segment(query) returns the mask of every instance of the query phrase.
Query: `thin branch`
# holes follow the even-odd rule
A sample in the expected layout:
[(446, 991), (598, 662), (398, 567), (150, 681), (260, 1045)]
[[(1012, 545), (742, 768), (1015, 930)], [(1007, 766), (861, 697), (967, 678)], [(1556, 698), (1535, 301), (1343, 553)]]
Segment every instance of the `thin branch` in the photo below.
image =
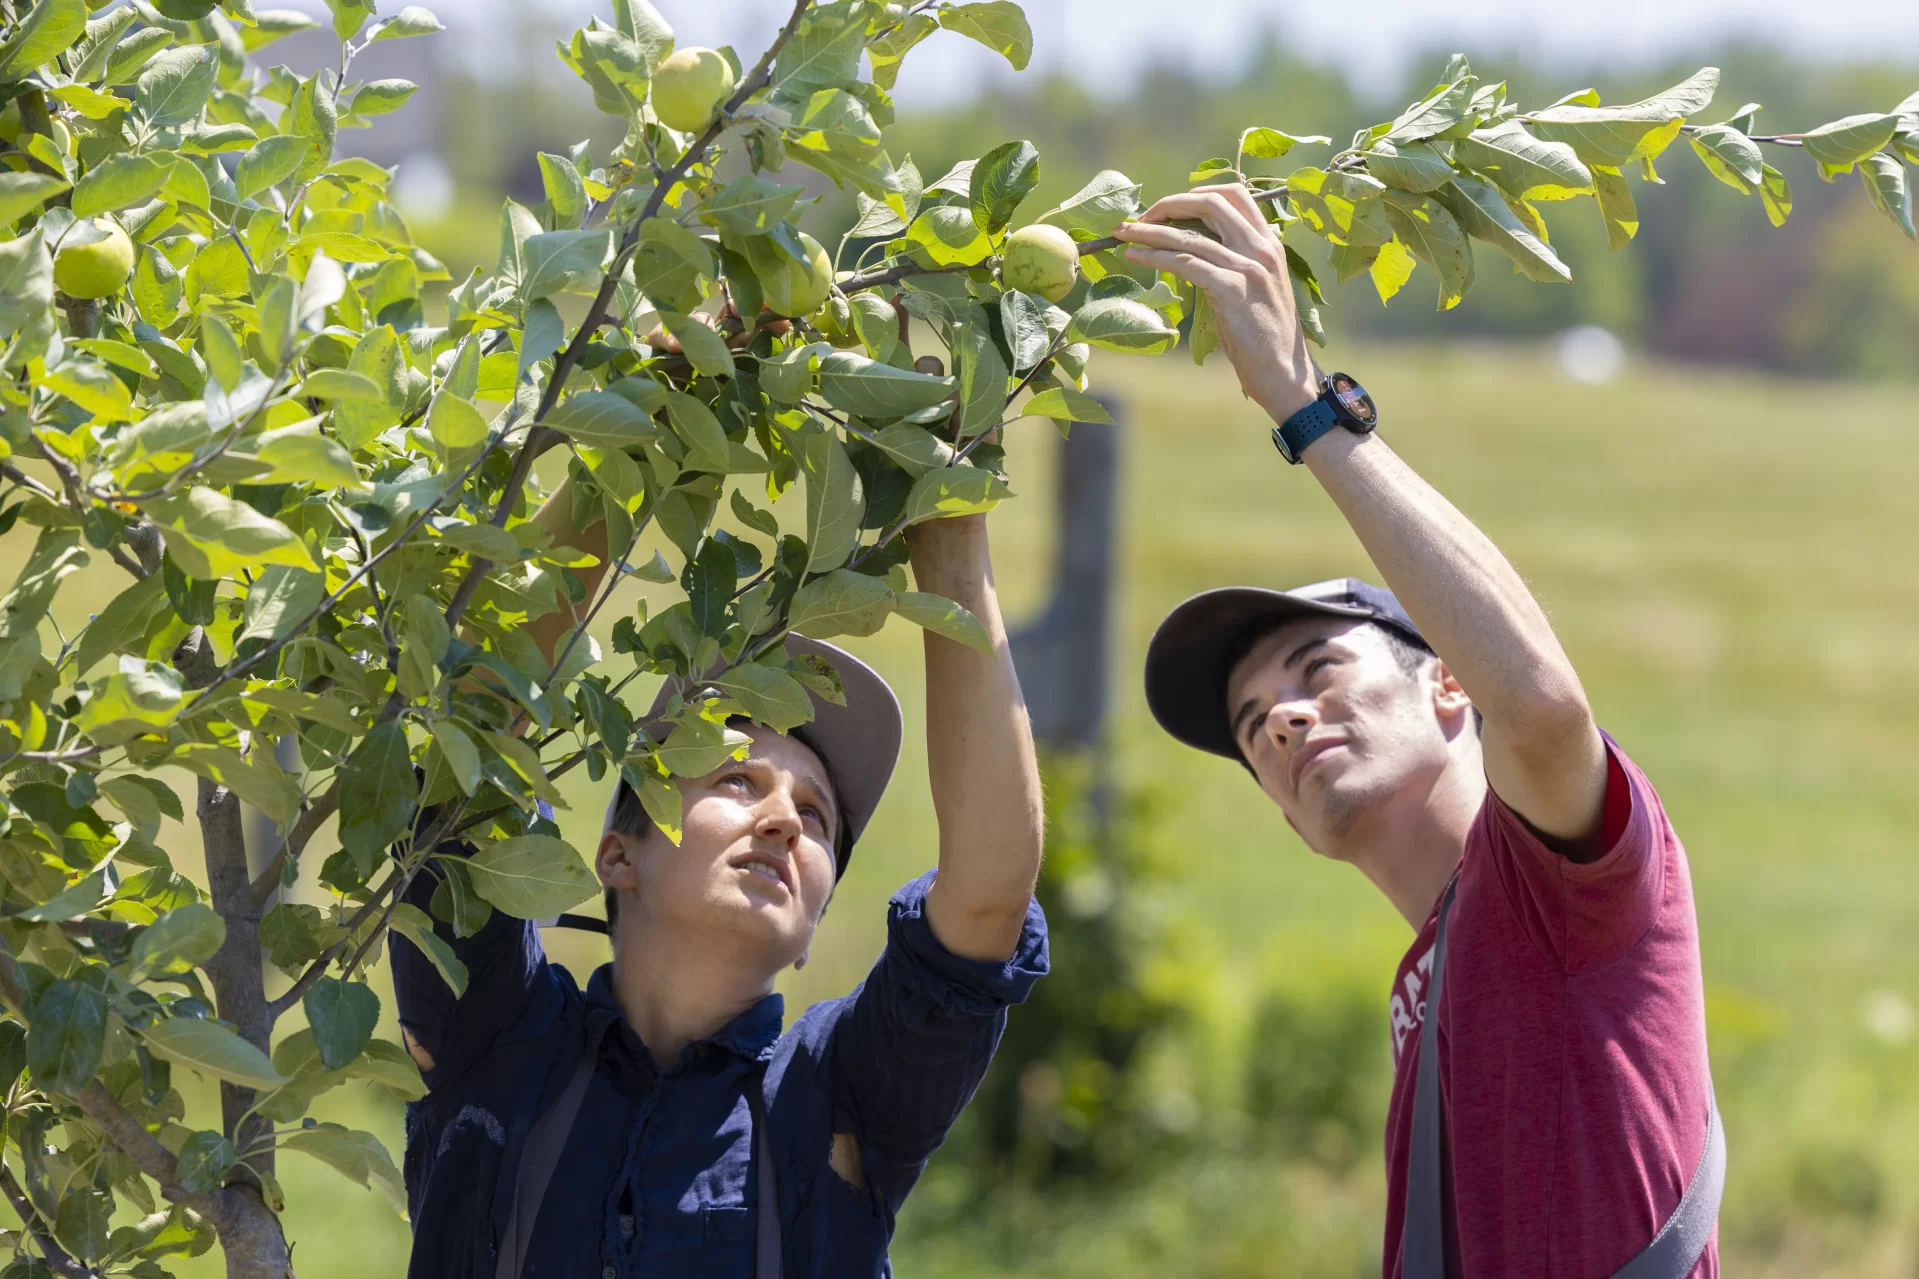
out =
[(395, 871), (377, 893), (347, 922), (345, 935), (314, 960), (289, 990), (266, 1004), (269, 1021), (275, 1021), (298, 1002), (322, 978), (356, 931), (375, 910), (383, 906), (388, 896), (412, 877)]
[[(605, 272), (602, 283), (575, 336), (558, 357), (533, 420), (533, 425), (510, 473), (506, 487), (491, 522), (502, 528), (519, 497), (534, 459), (555, 443), (559, 435), (542, 424), (560, 398), (568, 379), (609, 312), (625, 267), (637, 250), (644, 223), (657, 216), (667, 196), (730, 123), (735, 113), (770, 80), (771, 68), (778, 55), (798, 27), (813, 0), (797, 0), (791, 16), (762, 58), (705, 130), (656, 183), (644, 207), (624, 233), (620, 247)], [(450, 628), (457, 626), (493, 562), (476, 558), (451, 599), (445, 617)]]
[(324, 822), (337, 811), (339, 803), (339, 784), (337, 779), (319, 799), (312, 803), (288, 832), (278, 851), (252, 883), (249, 890), (251, 901), (255, 907), (263, 905), (278, 887), (284, 868), (289, 861), (297, 860), (306, 845)]
[(41, 1258), (47, 1266), (63, 1279), (94, 1279), (96, 1272), (76, 1261), (60, 1247), (47, 1230), (32, 1202), (9, 1169), (0, 1163), (0, 1190), (32, 1236), (41, 1253)]
[(32, 491), (45, 499), (56, 502), (61, 500), (59, 495), (37, 480), (9, 464), (0, 463), (0, 475), (15, 483)]
[[(77, 471), (45, 442), (37, 430), (29, 432), (37, 449), (61, 480), (69, 508), (84, 523), (91, 509), (91, 503), (85, 498)], [(138, 579), (145, 580), (150, 574), (116, 542), (107, 548), (110, 555), (118, 564)]]

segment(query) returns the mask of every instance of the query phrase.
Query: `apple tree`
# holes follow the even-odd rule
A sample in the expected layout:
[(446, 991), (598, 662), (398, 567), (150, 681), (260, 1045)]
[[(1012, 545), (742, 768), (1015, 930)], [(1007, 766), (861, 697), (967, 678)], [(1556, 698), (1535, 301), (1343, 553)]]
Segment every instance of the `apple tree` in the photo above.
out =
[[(365, 979), (390, 932), (424, 952), (456, 991), (467, 978), (445, 937), (471, 933), (494, 911), (545, 918), (593, 895), (594, 875), (539, 809), (569, 772), (626, 777), (670, 836), (679, 828), (677, 776), (700, 776), (743, 747), (731, 715), (789, 730), (838, 689), (833, 670), (788, 655), (785, 635), (870, 635), (894, 615), (966, 643), (984, 640), (975, 618), (909, 582), (900, 531), (914, 522), (988, 509), (1008, 494), (1000, 435), (1019, 419), (1104, 420), (1086, 388), (1092, 349), (1142, 354), (1211, 346), (1204, 296), (1126, 271), (1109, 233), (1143, 208), (1138, 184), (1107, 170), (1052, 210), (1030, 208), (1041, 157), (1013, 140), (930, 180), (884, 144), (903, 59), (930, 36), (977, 40), (1024, 67), (1032, 37), (1009, 0), (800, 0), (750, 66), (729, 50), (683, 45), (647, 0), (618, 0), (558, 48), (596, 105), (625, 126), (617, 147), (538, 156), (545, 199), (501, 209), (497, 262), (458, 281), (412, 240), (382, 166), (337, 154), (341, 129), (378, 126), (416, 86), (351, 76), (367, 45), (440, 30), (428, 10), (328, 0), (339, 63), (307, 77), (252, 57), (312, 18), (234, 0), (0, 0), (0, 530), (19, 549), (0, 607), (0, 1188), (20, 1222), (6, 1276), (164, 1275), (166, 1258), (222, 1246), (232, 1276), (287, 1274), (278, 1156), (316, 1158), (403, 1207), (399, 1173), (378, 1139), (307, 1115), (316, 1096), (349, 1079), (418, 1097), (420, 1074), (400, 1046), (373, 1036), (380, 1001)], [(1590, 91), (1526, 112), (1459, 60), (1431, 95), (1316, 166), (1250, 180), (1287, 243), (1309, 329), (1324, 336), (1310, 238), (1324, 239), (1336, 274), (1369, 271), (1387, 298), (1423, 263), (1451, 306), (1472, 282), (1473, 240), (1493, 243), (1535, 280), (1566, 280), (1536, 204), (1591, 195), (1619, 242), (1637, 225), (1629, 183), (1682, 136), (1713, 173), (1783, 219), (1791, 196), (1761, 147), (1804, 149), (1828, 178), (1855, 168), (1876, 205), (1912, 234), (1903, 159), (1919, 159), (1919, 100), (1790, 136), (1755, 133), (1753, 106), (1706, 125), (1713, 72), (1639, 104), (1608, 108)], [(552, 452), (575, 527), (604, 523), (613, 574), (589, 594), (590, 555), (548, 536), (535, 460)], [(1309, 140), (1260, 125), (1194, 179), (1230, 179)], [(858, 221), (834, 235), (814, 205), (826, 181), (855, 194)], [(167, 820), (196, 825), (204, 862), (182, 868), (161, 842)], [(601, 645), (589, 630), (623, 581), (644, 597)], [(445, 879), (428, 912), (401, 901), (402, 889), (435, 858)], [(248, 863), (242, 804), (276, 825), (263, 864)], [(186, 1102), (182, 1071), (218, 1082), (219, 1111)], [(526, 626), (556, 616), (568, 628), (550, 663)], [(660, 680), (671, 693), (661, 721), (641, 714)]]

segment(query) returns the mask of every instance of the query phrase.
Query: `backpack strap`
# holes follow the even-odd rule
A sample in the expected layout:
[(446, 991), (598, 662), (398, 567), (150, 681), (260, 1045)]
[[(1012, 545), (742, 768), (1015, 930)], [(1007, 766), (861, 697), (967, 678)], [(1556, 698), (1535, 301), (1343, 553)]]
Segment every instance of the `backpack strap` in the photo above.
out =
[[(1444, 1112), (1438, 1069), (1438, 1021), (1446, 948), (1447, 921), (1457, 885), (1457, 873), (1441, 897), (1420, 1041), (1407, 1178), (1406, 1213), (1402, 1238), (1402, 1279), (1446, 1279), (1445, 1235), (1446, 1219), (1443, 1200)], [(1615, 1274), (1614, 1279), (1688, 1279), (1711, 1238), (1721, 1204), (1726, 1168), (1726, 1151), (1723, 1128), (1709, 1076), (1708, 1081), (1709, 1124), (1705, 1146), (1690, 1183), (1679, 1204), (1648, 1245)]]

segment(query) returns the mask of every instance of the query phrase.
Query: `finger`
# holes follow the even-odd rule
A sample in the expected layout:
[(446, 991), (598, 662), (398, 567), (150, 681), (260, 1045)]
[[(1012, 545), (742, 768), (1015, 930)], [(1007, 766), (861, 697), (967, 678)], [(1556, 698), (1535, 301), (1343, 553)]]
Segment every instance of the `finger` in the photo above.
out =
[(1274, 238), (1246, 188), (1238, 183), (1230, 186), (1211, 186), (1162, 198), (1153, 208), (1163, 209), (1166, 217), (1197, 218), (1236, 253), (1269, 269), (1274, 269), (1284, 262)]
[(1148, 247), (1139, 243), (1126, 247), (1125, 256), (1129, 262), (1172, 274), (1176, 277), (1205, 289), (1210, 293), (1231, 295), (1234, 290), (1243, 287), (1245, 277), (1242, 272), (1224, 269), (1207, 260), (1186, 252)]
[(1127, 242), (1155, 249), (1188, 254), (1202, 258), (1223, 269), (1244, 272), (1258, 269), (1253, 261), (1237, 253), (1228, 245), (1195, 231), (1157, 224), (1132, 223), (1120, 228), (1127, 233), (1119, 237)]

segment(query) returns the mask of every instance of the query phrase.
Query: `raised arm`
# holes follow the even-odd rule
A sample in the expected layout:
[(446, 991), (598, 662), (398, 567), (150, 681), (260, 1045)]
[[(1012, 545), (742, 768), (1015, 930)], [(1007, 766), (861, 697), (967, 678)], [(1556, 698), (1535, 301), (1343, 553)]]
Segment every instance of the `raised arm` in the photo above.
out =
[[(1308, 447), (1302, 459), (1338, 506), (1390, 588), (1483, 716), (1487, 781), (1505, 802), (1548, 836), (1580, 841), (1599, 827), (1606, 782), (1605, 750), (1577, 675), (1524, 581), (1494, 544), (1379, 438), (1335, 430)], [(1162, 199), (1138, 222), (1120, 228), (1131, 261), (1174, 273), (1207, 289), (1226, 351), (1246, 391), (1279, 424), (1318, 395), (1318, 378), (1299, 328), (1283, 248), (1243, 186), (1219, 186)], [(1176, 218), (1200, 218), (1220, 239), (1157, 223)]]
[(928, 631), (925, 637), (928, 763), (939, 832), (939, 875), (927, 898), (927, 918), (941, 945), (964, 958), (1002, 962), (1014, 954), (1035, 885), (1042, 852), (1042, 797), (1029, 720), (1013, 664), (994, 586), (984, 515), (930, 521), (907, 531), (917, 588), (948, 597), (970, 610), (985, 627), (995, 649), (992, 657)]

